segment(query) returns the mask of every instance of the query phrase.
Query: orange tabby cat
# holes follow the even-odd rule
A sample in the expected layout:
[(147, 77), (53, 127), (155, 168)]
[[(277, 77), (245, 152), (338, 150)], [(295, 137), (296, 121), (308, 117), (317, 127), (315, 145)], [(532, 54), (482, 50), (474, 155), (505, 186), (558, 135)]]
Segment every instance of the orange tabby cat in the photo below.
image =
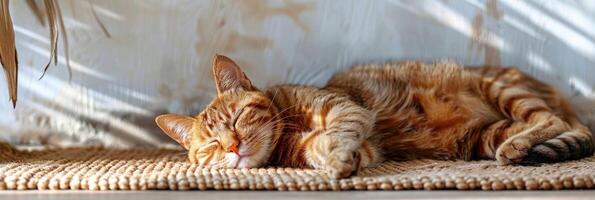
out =
[(426, 64), (417, 62), (392, 63), (383, 65), (363, 65), (335, 75), (324, 88), (295, 85), (278, 86), (262, 90), (256, 88), (236, 64), (226, 56), (216, 56), (212, 70), (219, 95), (201, 113), (194, 117), (172, 114), (161, 115), (155, 119), (162, 130), (188, 150), (190, 162), (211, 167), (242, 168), (269, 165), (293, 167), (309, 167), (328, 171), (331, 178), (347, 177), (364, 167), (368, 167), (387, 159), (433, 158), (438, 159), (495, 159), (504, 164), (555, 162), (585, 157), (594, 153), (591, 132), (580, 123), (569, 107), (552, 88), (512, 68), (495, 68), (489, 67), (465, 69), (451, 63)]

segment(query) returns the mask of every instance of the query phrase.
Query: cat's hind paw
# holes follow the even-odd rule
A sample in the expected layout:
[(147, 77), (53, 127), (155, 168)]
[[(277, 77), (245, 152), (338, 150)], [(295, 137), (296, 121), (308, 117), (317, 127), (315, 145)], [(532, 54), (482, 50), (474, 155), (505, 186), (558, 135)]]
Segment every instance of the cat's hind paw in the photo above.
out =
[(531, 149), (532, 145), (529, 140), (523, 137), (519, 137), (517, 138), (512, 138), (505, 142), (501, 144), (498, 148), (496, 152), (496, 160), (501, 164), (505, 165), (522, 163), (524, 158), (528, 155), (529, 150)]

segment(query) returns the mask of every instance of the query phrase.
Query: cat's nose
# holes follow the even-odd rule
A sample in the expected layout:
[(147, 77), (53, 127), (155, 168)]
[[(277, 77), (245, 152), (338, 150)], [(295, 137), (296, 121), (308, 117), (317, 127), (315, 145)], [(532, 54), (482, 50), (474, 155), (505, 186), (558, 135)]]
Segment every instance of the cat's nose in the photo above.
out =
[(232, 144), (227, 148), (227, 152), (234, 153), (237, 155), (239, 155), (239, 152), (238, 143), (234, 143)]

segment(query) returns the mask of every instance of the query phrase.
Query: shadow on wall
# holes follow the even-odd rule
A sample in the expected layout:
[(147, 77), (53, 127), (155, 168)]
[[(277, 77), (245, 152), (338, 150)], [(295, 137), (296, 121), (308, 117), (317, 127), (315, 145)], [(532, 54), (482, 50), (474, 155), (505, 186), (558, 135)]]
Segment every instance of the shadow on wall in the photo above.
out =
[[(466, 65), (514, 65), (546, 82), (556, 85), (571, 100), (583, 119), (595, 129), (595, 80), (589, 77), (595, 69), (595, 3), (588, 1), (567, 2), (559, 1), (497, 1), (493, 0), (439, 1), (405, 1), (391, 0), (364, 2), (355, 0), (338, 2), (332, 1), (200, 1), (97, 1), (93, 7), (84, 2), (63, 0), (65, 23), (71, 39), (71, 62), (74, 72), (72, 82), (68, 82), (64, 59), (41, 80), (37, 80), (41, 72), (40, 63), (46, 62), (49, 55), (47, 31), (31, 18), (23, 2), (13, 1), (14, 16), (21, 63), (21, 102), (14, 111), (8, 103), (0, 105), (0, 114), (10, 117), (0, 119), (0, 126), (13, 133), (1, 136), (14, 143), (36, 145), (40, 144), (60, 146), (79, 145), (103, 145), (124, 147), (139, 146), (164, 146), (169, 140), (154, 126), (153, 117), (158, 114), (168, 112), (196, 114), (214, 97), (215, 92), (210, 75), (210, 62), (215, 53), (226, 54), (238, 61), (258, 86), (287, 83), (322, 85), (336, 71), (360, 63), (410, 59), (430, 61), (447, 58)], [(100, 17), (111, 34), (108, 39), (93, 18)], [(84, 11), (94, 8), (96, 16)], [(8, 97), (6, 92), (1, 92), (0, 98)]]

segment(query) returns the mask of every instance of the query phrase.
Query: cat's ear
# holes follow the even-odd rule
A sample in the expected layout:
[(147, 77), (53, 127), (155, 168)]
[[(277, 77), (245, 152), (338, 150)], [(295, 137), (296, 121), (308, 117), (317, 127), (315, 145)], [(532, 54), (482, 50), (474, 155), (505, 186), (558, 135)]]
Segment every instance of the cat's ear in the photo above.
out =
[(236, 63), (229, 58), (225, 56), (220, 55), (216, 55), (214, 59), (213, 68), (213, 77), (215, 81), (218, 93), (221, 94), (227, 91), (234, 90), (239, 90), (250, 91), (254, 89), (251, 82), (245, 74)]
[(187, 149), (189, 148), (189, 138), (196, 119), (188, 116), (175, 114), (166, 114), (158, 116), (154, 119), (156, 123), (167, 135)]

